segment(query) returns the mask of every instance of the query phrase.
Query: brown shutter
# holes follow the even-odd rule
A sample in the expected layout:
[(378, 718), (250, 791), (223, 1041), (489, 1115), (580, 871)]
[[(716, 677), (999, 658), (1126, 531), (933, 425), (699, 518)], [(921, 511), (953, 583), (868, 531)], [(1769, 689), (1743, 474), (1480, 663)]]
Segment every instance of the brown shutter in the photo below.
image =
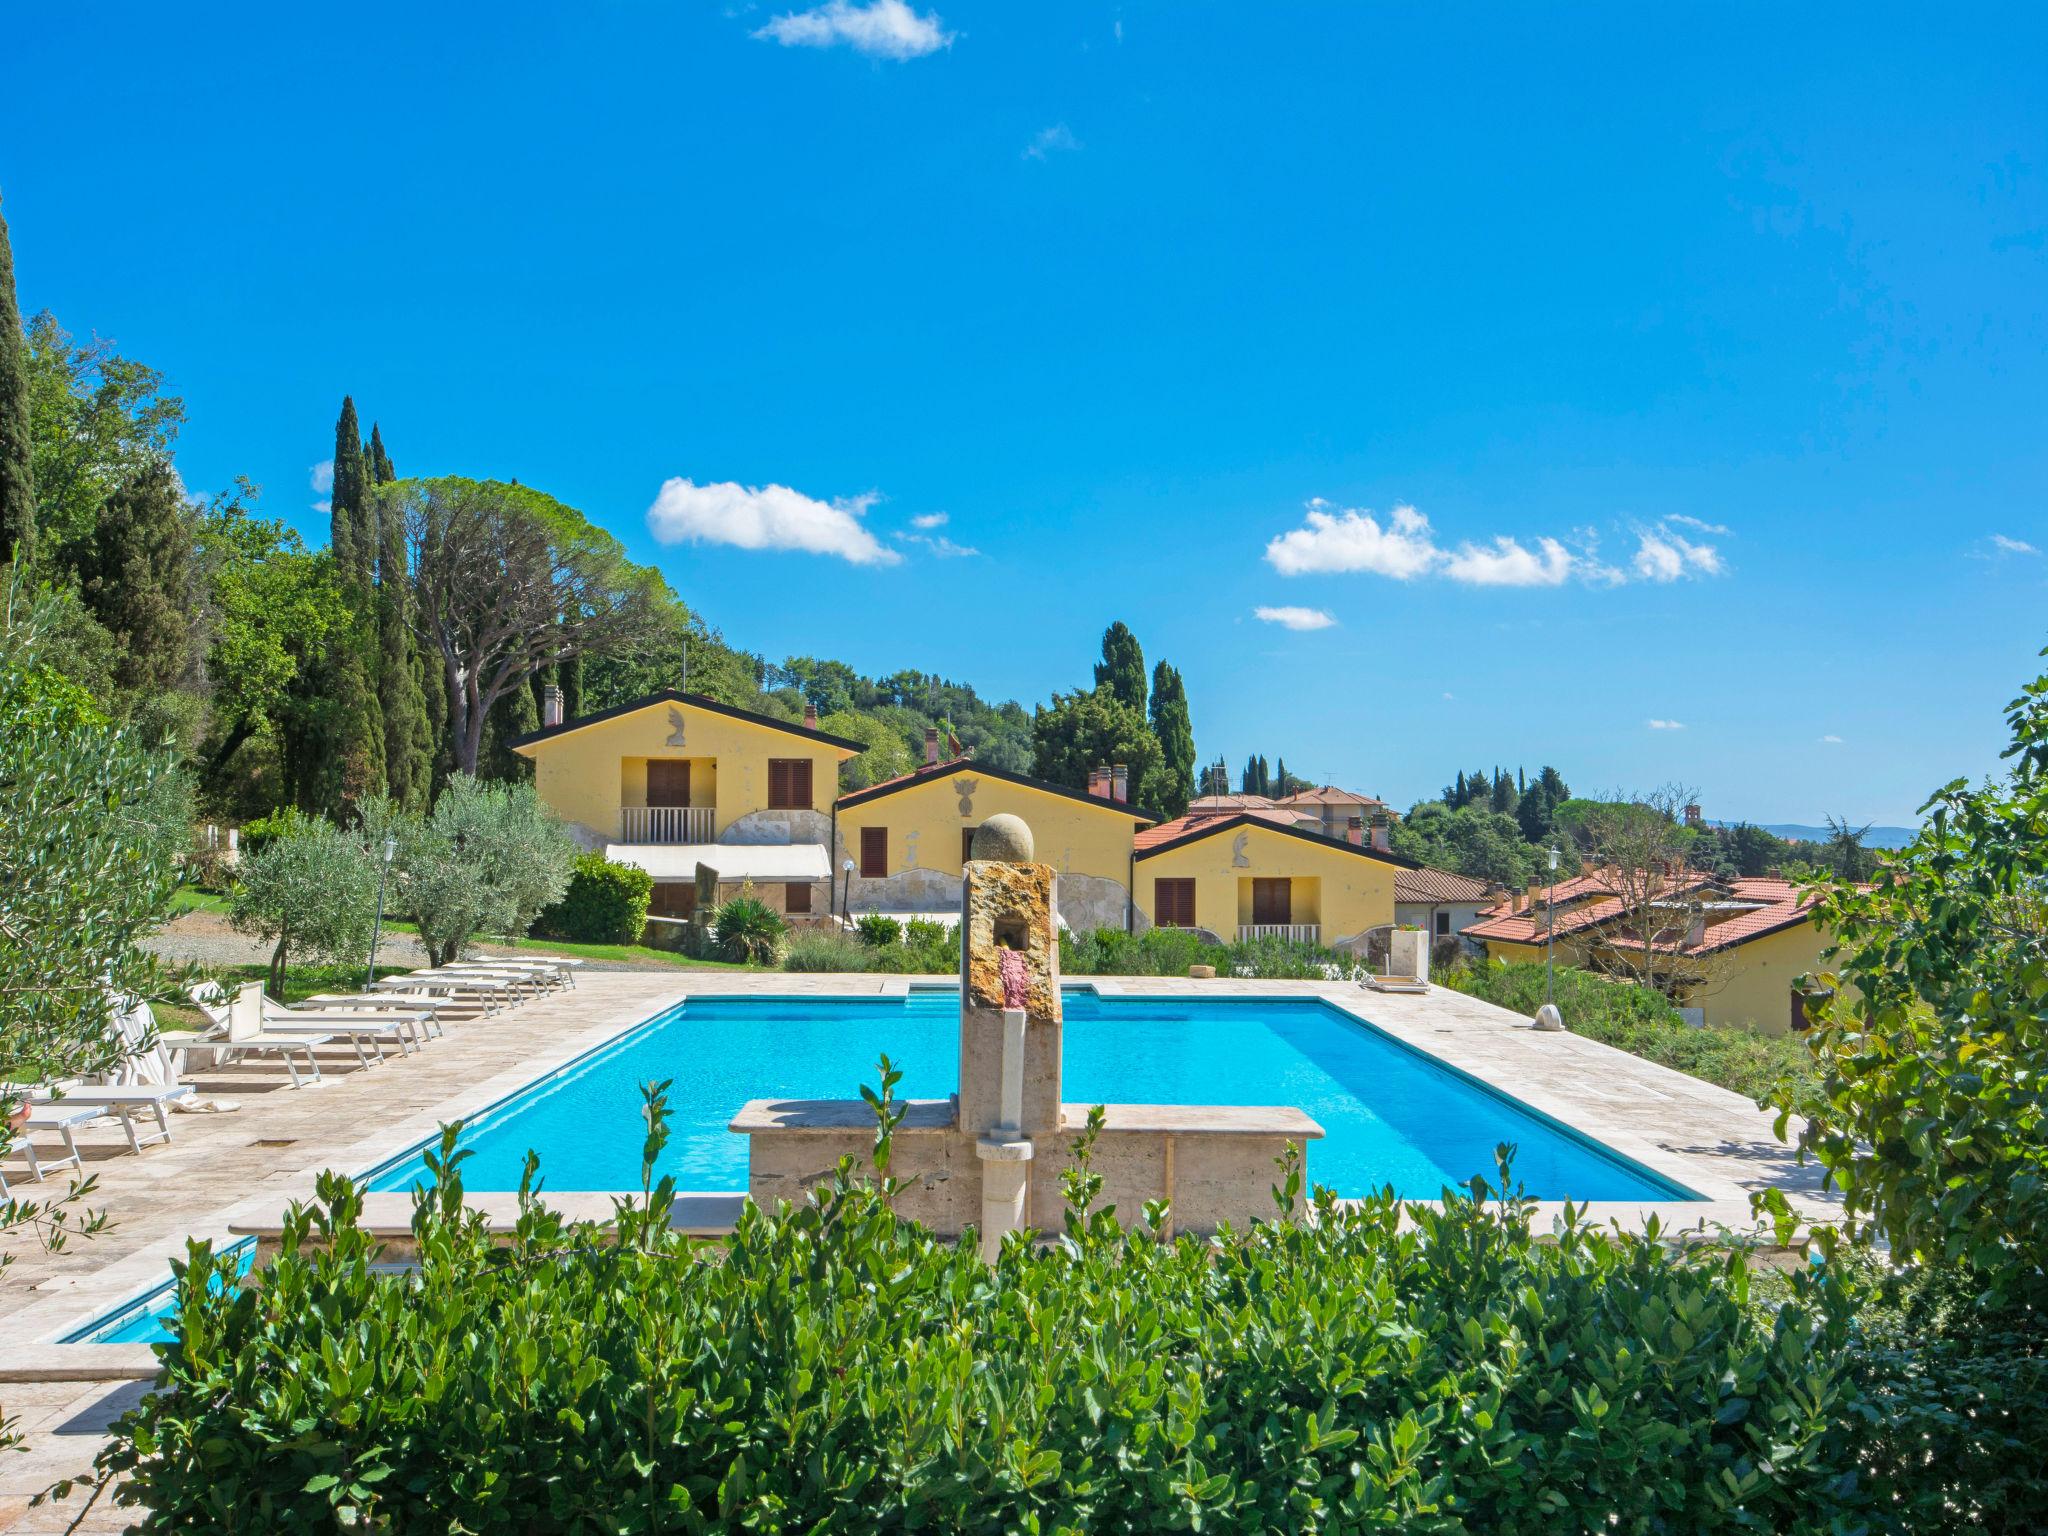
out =
[(1157, 926), (1174, 927), (1195, 927), (1194, 899), (1196, 882), (1190, 878), (1160, 878), (1155, 880), (1154, 915)]
[(797, 915), (806, 915), (812, 912), (812, 886), (807, 883), (790, 883), (785, 886), (784, 897), (784, 910), (786, 914)]
[(888, 833), (886, 828), (870, 827), (861, 829), (860, 844), (860, 873), (863, 878), (884, 878), (888, 872)]
[(1253, 924), (1258, 925), (1291, 925), (1291, 879), (1284, 877), (1274, 878), (1253, 878)]
[(961, 860), (963, 865), (972, 858), (972, 845), (975, 828), (970, 827), (962, 828), (961, 843)]
[(686, 760), (650, 759), (647, 764), (647, 787), (646, 802), (649, 807), (687, 807), (690, 803), (690, 763)]
[(768, 807), (772, 809), (813, 809), (812, 762), (808, 759), (770, 759), (768, 766)]

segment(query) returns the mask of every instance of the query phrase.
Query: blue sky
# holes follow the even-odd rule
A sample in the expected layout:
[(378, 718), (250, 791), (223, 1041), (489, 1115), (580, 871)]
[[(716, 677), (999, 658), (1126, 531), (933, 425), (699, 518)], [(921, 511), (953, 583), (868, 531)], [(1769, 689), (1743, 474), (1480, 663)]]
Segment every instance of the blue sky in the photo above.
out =
[(1556, 762), (1580, 790), (1694, 783), (1713, 816), (1905, 820), (1933, 784), (1995, 766), (2006, 703), (2048, 639), (2048, 210), (2039, 10), (1737, 7), (1535, 9), (835, 3), (351, 8), (346, 27), (299, 7), (42, 6), (10, 17), (11, 88), (0, 96), (0, 172), (23, 300), (163, 368), (189, 404), (180, 467), (196, 489), (253, 475), (269, 511), (324, 539), (312, 478), (344, 390), (381, 424), (400, 472), (518, 476), (610, 526), (737, 644), (946, 673), (1030, 703), (1085, 679), (1100, 629), (1120, 617), (1187, 674), (1203, 755), (1285, 754), (1290, 767), (1407, 803), (1469, 764)]

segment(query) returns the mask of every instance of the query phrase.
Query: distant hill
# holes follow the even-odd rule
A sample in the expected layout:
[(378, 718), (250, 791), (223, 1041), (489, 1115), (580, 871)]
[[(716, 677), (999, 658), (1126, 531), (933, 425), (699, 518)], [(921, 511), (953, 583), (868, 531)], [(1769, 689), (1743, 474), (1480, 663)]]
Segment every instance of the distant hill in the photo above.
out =
[[(1917, 836), (1918, 828), (1872, 825), (1862, 839), (1866, 847), (1882, 849), (1896, 849), (1907, 845)], [(1827, 827), (1798, 824), (1780, 824), (1754, 823), (1775, 836), (1790, 840), (1825, 842), (1830, 835)], [(1713, 823), (1720, 826), (1734, 826), (1736, 822), (1721, 820)]]

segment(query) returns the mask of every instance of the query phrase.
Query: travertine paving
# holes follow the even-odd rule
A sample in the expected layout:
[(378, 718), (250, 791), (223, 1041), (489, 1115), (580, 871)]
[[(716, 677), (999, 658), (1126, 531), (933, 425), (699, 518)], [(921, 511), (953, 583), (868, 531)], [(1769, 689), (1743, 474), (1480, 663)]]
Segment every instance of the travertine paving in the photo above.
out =
[[(189, 1236), (227, 1240), (229, 1224), (271, 1214), (310, 1194), (320, 1169), (366, 1169), (690, 995), (877, 995), (903, 991), (904, 976), (585, 971), (576, 987), (499, 1015), (457, 1024), (422, 1053), (359, 1072), (338, 1052), (325, 1086), (293, 1092), (281, 1070), (257, 1066), (195, 1075), (202, 1092), (240, 1103), (234, 1114), (178, 1116), (173, 1143), (131, 1155), (116, 1129), (88, 1131), (81, 1140), (113, 1229), (51, 1256), (17, 1236), (5, 1241), (15, 1261), (0, 1280), (0, 1403), (26, 1423), (31, 1452), (0, 1458), (0, 1530), (15, 1536), (67, 1527), (54, 1510), (27, 1512), (24, 1499), (56, 1478), (84, 1471), (102, 1442), (102, 1429), (142, 1387), (132, 1380), (19, 1380), (49, 1374), (50, 1343), (78, 1323), (158, 1283)], [(1351, 984), (1101, 978), (1102, 992), (1192, 995), (1320, 995), (1404, 1041), (1503, 1090), (1709, 1198), (1658, 1208), (1668, 1223), (1749, 1226), (1748, 1194), (1774, 1184), (1817, 1213), (1827, 1206), (1812, 1169), (1800, 1169), (1772, 1133), (1769, 1116), (1736, 1095), (1570, 1034), (1538, 1034), (1519, 1016), (1440, 987), (1420, 996), (1375, 994)], [(96, 1507), (81, 1530), (122, 1530), (118, 1512)], [(1594, 1206), (1593, 1216), (1636, 1224), (1644, 1209)]]

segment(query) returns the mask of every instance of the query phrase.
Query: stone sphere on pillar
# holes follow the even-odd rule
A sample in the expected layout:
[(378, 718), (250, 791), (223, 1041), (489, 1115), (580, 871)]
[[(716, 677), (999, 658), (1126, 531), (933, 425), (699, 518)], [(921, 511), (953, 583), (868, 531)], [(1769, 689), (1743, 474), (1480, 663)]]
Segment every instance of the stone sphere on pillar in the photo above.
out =
[(1000, 813), (991, 817), (976, 828), (972, 838), (970, 855), (973, 860), (1025, 864), (1034, 863), (1035, 849), (1033, 836), (1027, 822), (1014, 814)]

